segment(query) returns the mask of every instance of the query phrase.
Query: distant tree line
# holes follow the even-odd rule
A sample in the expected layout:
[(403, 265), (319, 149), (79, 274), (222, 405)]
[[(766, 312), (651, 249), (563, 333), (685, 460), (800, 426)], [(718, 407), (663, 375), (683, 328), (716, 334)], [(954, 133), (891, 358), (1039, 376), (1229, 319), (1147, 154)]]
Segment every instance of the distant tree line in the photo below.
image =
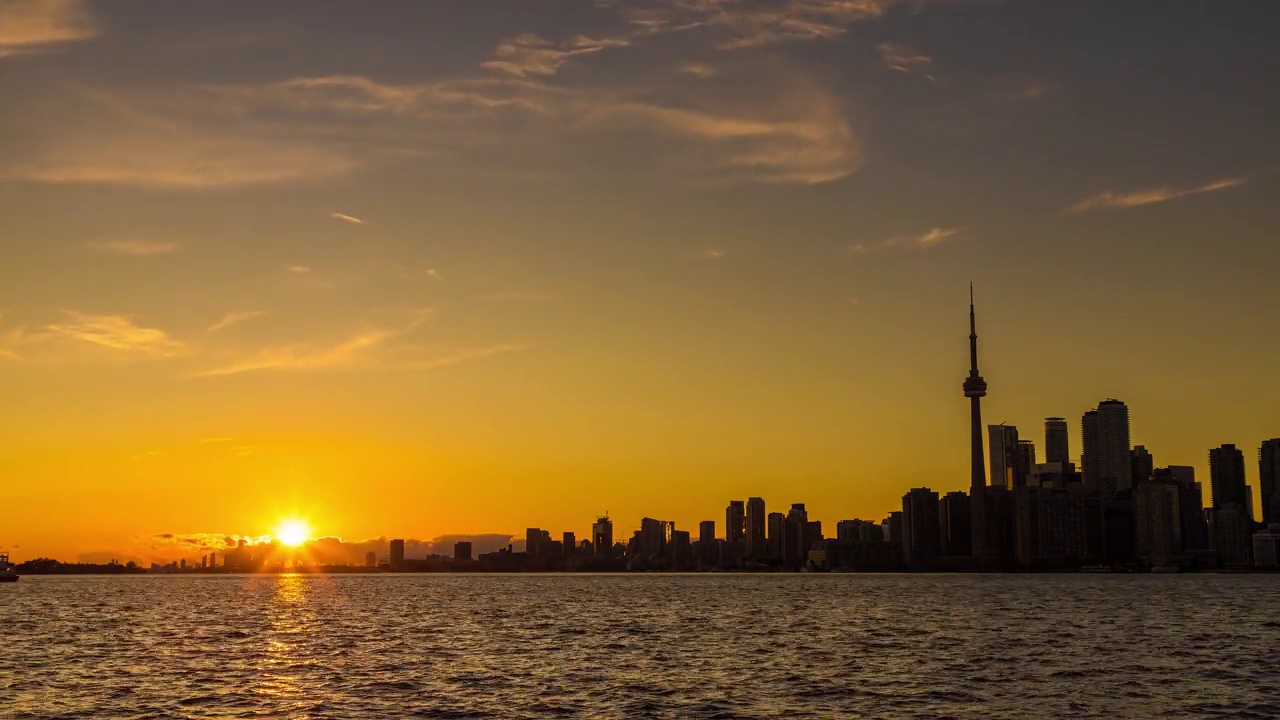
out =
[(17, 572), (21, 575), (65, 575), (88, 574), (134, 574), (143, 573), (146, 571), (131, 561), (126, 564), (112, 562), (103, 564), (97, 563), (65, 563), (49, 558), (36, 558), (16, 565)]

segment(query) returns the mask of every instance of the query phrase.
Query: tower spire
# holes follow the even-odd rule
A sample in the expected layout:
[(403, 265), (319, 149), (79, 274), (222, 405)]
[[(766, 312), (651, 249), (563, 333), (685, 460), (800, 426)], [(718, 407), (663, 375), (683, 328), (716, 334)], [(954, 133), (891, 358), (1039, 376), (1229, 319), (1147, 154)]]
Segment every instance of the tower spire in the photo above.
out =
[(985, 459), (983, 442), (980, 399), (986, 395), (987, 386), (984, 379), (979, 375), (976, 324), (976, 316), (973, 295), (973, 285), (971, 281), (970, 286), (970, 337), (970, 349), (971, 369), (963, 385), (964, 393), (971, 401), (971, 486), (976, 489), (985, 485)]

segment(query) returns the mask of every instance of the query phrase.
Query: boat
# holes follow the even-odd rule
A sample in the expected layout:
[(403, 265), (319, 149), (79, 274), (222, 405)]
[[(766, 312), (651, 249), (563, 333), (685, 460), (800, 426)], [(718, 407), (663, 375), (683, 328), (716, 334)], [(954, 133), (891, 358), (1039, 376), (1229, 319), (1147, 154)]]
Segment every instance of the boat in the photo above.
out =
[(0, 552), (0, 582), (15, 582), (19, 580), (19, 576), (16, 571), (16, 567), (10, 562), (8, 553)]

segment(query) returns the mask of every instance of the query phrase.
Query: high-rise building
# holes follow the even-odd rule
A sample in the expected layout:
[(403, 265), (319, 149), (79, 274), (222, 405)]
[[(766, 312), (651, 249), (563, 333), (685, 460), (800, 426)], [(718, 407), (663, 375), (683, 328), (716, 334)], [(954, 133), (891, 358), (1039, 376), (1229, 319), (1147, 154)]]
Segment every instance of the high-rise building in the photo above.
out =
[(394, 539), (390, 541), (389, 558), (391, 567), (399, 566), (403, 564), (405, 559), (405, 541), (402, 539)]
[(1188, 553), (1209, 550), (1208, 530), (1205, 520), (1202, 489), (1200, 483), (1196, 482), (1194, 468), (1187, 466), (1172, 466), (1165, 468), (1154, 468), (1151, 474), (1151, 482), (1177, 486), (1177, 503), (1179, 518), (1179, 534), (1183, 551)]
[(937, 493), (927, 488), (916, 488), (909, 491), (903, 498), (903, 548), (904, 560), (911, 569), (924, 569), (934, 562), (940, 553), (939, 535), (940, 531), (939, 508), (939, 498)]
[(1130, 450), (1131, 468), (1131, 480), (1130, 487), (1136, 487), (1149, 481), (1154, 470), (1154, 460), (1150, 452), (1143, 445), (1137, 445)]
[(990, 442), (990, 486), (1012, 489), (1017, 485), (1016, 478), (1017, 474), (1019, 437), (1016, 426), (1008, 425), (992, 425), (988, 427)]
[(529, 559), (539, 558), (543, 556), (542, 539), (543, 530), (537, 528), (527, 528), (526, 533), (526, 554)]
[[(981, 400), (987, 393), (987, 384), (980, 374), (978, 366), (978, 350), (973, 290), (972, 282), (970, 288), (970, 331), (969, 342), (971, 369), (963, 385), (964, 395), (970, 399), (971, 411), (971, 474), (972, 550), (975, 556), (981, 558), (987, 553), (985, 541), (985, 510), (986, 466), (983, 447)], [(901, 541), (901, 537), (891, 537), (890, 540)]]
[(1029, 440), (1019, 440), (1017, 446), (1017, 460), (1015, 468), (1015, 482), (1014, 487), (1020, 487), (1025, 486), (1037, 463), (1036, 447), (1034, 442)]
[(1072, 462), (1069, 451), (1068, 432), (1067, 421), (1063, 418), (1057, 417), (1045, 418), (1045, 463), (1059, 463), (1066, 464)]
[(642, 518), (639, 533), (639, 546), (638, 553), (641, 557), (651, 560), (663, 558), (666, 550), (667, 536), (667, 522), (650, 518)]
[(1102, 519), (1096, 489), (1074, 484), (1029, 485), (1013, 491), (1016, 563), (1026, 568), (1051, 568), (1073, 563), (1079, 565), (1095, 561), (1099, 552)]
[(745, 509), (744, 502), (739, 500), (730, 501), (726, 511), (726, 541), (739, 541), (744, 539), (745, 527)]
[(767, 548), (767, 521), (765, 501), (757, 496), (748, 499), (746, 506), (745, 527), (745, 550), (747, 558), (756, 559), (765, 557)]
[(1211, 449), (1209, 454), (1211, 493), (1213, 511), (1213, 539), (1218, 559), (1221, 564), (1228, 567), (1240, 567), (1251, 565), (1253, 522), (1249, 512), (1249, 490), (1246, 482), (1243, 452), (1231, 444), (1225, 444), (1217, 448)]
[(460, 541), (455, 543), (454, 548), (454, 558), (455, 562), (460, 561), (472, 561), (472, 543), (468, 541)]
[(374, 551), (370, 551), (365, 554), (365, 567), (377, 567), (377, 556)]
[(782, 554), (785, 566), (794, 569), (802, 568), (807, 560), (808, 547), (805, 542), (810, 534), (807, 512), (803, 503), (794, 503), (787, 515), (784, 526), (782, 549)]
[(571, 557), (577, 553), (578, 545), (577, 547), (576, 533), (569, 531), (562, 533), (562, 552), (564, 557)]
[(705, 543), (715, 542), (715, 521), (711, 520), (700, 521), (699, 528), (699, 541)]
[(613, 525), (611, 519), (607, 515), (598, 517), (592, 527), (592, 544), (595, 550), (596, 556), (609, 557), (613, 556)]
[(1100, 487), (1102, 494), (1101, 503), (1109, 503), (1116, 493), (1132, 486), (1132, 470), (1129, 414), (1127, 406), (1119, 400), (1109, 399), (1100, 403), (1097, 408), (1086, 413), (1082, 419), (1083, 443), (1082, 466), (1085, 484)]
[(673, 570), (686, 570), (692, 568), (694, 563), (690, 533), (686, 531), (673, 530), (669, 544), (668, 557), (669, 568)]
[(1268, 527), (1272, 524), (1280, 524), (1280, 438), (1263, 441), (1259, 450), (1260, 484), (1262, 507), (1262, 523)]
[(774, 512), (767, 515), (767, 537), (766, 544), (768, 558), (782, 559), (783, 555), (782, 549), (783, 545), (783, 539), (785, 532), (785, 514), (778, 512)]
[(944, 556), (966, 557), (972, 555), (972, 513), (969, 496), (963, 492), (955, 491), (947, 494), (941, 498), (939, 505), (940, 533), (940, 551)]
[(886, 540), (897, 543), (901, 546), (903, 542), (903, 523), (901, 511), (892, 511), (882, 525), (886, 528)]
[(881, 524), (859, 519), (843, 520), (837, 523), (837, 539), (843, 542), (857, 542), (861, 543), (872, 542), (883, 542), (885, 538)]
[(1170, 566), (1174, 556), (1182, 553), (1181, 520), (1178, 486), (1174, 483), (1148, 481), (1135, 485), (1132, 491), (1134, 540), (1134, 552), (1136, 559), (1153, 567)]

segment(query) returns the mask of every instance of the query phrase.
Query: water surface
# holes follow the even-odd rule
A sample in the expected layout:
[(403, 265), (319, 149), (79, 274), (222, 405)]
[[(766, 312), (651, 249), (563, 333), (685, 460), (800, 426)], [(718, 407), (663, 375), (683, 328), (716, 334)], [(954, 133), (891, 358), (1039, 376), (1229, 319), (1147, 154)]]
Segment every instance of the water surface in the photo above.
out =
[(1280, 576), (932, 575), (343, 575), (335, 576), (28, 577), (0, 589), (0, 612), (7, 630), (0, 651), (0, 716), (8, 718), (460, 718), (1201, 717), (1280, 718)]

